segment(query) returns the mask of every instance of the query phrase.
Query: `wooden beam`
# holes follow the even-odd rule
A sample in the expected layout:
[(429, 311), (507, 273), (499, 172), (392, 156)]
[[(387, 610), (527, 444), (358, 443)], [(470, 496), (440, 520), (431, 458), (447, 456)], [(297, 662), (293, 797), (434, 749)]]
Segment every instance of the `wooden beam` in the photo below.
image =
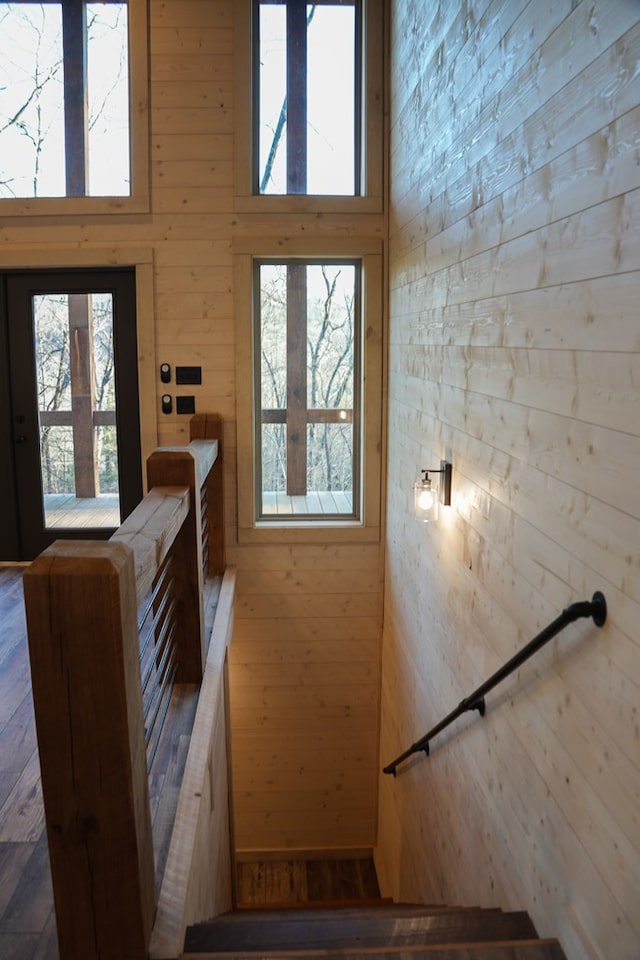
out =
[(289, 496), (306, 495), (307, 489), (307, 293), (307, 264), (292, 262), (287, 263), (287, 492)]
[(87, 86), (86, 25), (86, 0), (66, 0), (62, 5), (63, 31), (64, 84), (65, 149), (66, 196), (86, 196), (88, 187), (88, 109)]
[(306, 9), (308, 4), (302, 0), (287, 3), (287, 117), (286, 126), (287, 148), (287, 192), (291, 194), (306, 194), (307, 190), (307, 17)]
[(94, 498), (99, 490), (93, 411), (95, 399), (93, 364), (93, 332), (91, 298), (90, 294), (68, 294), (71, 389), (75, 491), (78, 497)]

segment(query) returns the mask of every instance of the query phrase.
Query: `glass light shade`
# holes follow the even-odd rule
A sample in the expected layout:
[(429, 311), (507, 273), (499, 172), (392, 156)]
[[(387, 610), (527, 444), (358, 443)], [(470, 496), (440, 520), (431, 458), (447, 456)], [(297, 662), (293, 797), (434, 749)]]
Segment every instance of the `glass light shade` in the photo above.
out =
[(414, 511), (416, 518), (424, 522), (433, 522), (437, 520), (438, 516), (438, 487), (427, 476), (417, 480), (414, 485), (413, 489), (414, 493)]

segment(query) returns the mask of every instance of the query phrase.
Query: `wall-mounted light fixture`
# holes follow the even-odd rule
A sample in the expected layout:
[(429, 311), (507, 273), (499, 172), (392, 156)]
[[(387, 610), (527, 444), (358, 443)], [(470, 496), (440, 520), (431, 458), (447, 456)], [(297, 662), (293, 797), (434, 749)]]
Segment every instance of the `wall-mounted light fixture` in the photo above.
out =
[[(414, 494), (414, 510), (416, 518), (424, 522), (432, 522), (437, 520), (439, 504), (449, 506), (451, 502), (451, 491), (452, 463), (443, 460), (439, 469), (421, 469), (422, 476), (416, 481), (413, 488)], [(430, 478), (430, 474), (440, 474), (440, 481), (434, 481)]]

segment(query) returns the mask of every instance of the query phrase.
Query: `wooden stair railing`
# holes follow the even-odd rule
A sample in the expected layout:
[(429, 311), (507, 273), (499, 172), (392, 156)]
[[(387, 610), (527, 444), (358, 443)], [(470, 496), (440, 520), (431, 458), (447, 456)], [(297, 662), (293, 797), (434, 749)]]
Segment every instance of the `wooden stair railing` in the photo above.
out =
[[(222, 467), (217, 458), (220, 441), (199, 439), (204, 434), (222, 430), (220, 418), (197, 418), (192, 429), (200, 436), (186, 448), (169, 448), (152, 453), (148, 465), (150, 492), (109, 541), (55, 541), (24, 573), (24, 590), (43, 795), (61, 960), (146, 960), (156, 907), (156, 887), (138, 642), (138, 609), (165, 557), (172, 552), (176, 611), (177, 681), (200, 684), (206, 657), (203, 600), (203, 576), (224, 564), (223, 503), (211, 499), (202, 507), (202, 490), (220, 494)], [(216, 531), (217, 541), (203, 562), (203, 527)], [(216, 464), (218, 477), (210, 479)]]

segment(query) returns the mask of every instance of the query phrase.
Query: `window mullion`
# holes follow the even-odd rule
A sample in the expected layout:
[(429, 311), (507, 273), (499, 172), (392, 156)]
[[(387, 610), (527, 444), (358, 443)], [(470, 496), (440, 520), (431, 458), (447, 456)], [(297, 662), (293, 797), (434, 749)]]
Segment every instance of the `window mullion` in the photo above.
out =
[(66, 0), (62, 4), (64, 75), (65, 143), (66, 196), (86, 196), (88, 191), (87, 174), (88, 104), (87, 94), (86, 17), (86, 0)]
[(292, 496), (305, 496), (307, 492), (307, 368), (306, 359), (307, 337), (307, 276), (305, 264), (290, 263), (287, 268), (287, 495)]

